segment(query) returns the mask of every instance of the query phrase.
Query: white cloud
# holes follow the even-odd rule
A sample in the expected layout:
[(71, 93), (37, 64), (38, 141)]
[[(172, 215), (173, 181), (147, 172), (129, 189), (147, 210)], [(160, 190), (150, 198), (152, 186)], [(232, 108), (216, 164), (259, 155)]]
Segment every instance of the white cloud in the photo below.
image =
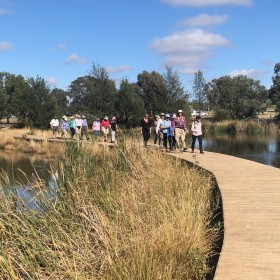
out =
[(49, 77), (48, 80), (47, 79), (49, 85), (54, 86), (58, 84), (59, 83), (57, 79), (54, 77)]
[(133, 70), (133, 67), (132, 67), (128, 65), (120, 65), (122, 66), (114, 67), (110, 66), (105, 69), (109, 72), (108, 73), (114, 74), (115, 73), (125, 72), (128, 72)]
[(227, 14), (221, 15), (215, 15), (201, 14), (201, 15), (187, 19), (187, 20), (180, 22), (180, 25), (193, 26), (203, 26), (216, 25), (221, 24), (227, 21), (228, 17), (228, 15)]
[(72, 53), (71, 55), (66, 58), (66, 63), (70, 64), (73, 63), (84, 64), (88, 61), (85, 59), (87, 58), (81, 57), (75, 53)]
[(160, 0), (164, 3), (166, 3), (173, 6), (191, 6), (196, 7), (220, 5), (234, 5), (249, 6), (252, 4), (252, 0)]
[(66, 44), (62, 43), (61, 43), (57, 45), (57, 48), (60, 49), (66, 49), (67, 48)]
[(8, 10), (9, 9), (0, 8), (0, 15), (7, 14), (12, 14), (12, 11)]
[(11, 49), (12, 48), (12, 44), (8, 42), (4, 41), (3, 41), (1, 42), (0, 43), (0, 51), (7, 51)]
[(267, 72), (262, 70), (252, 69), (243, 69), (241, 70), (235, 70), (231, 71), (228, 75), (232, 77), (239, 76), (237, 75), (242, 75), (246, 76), (250, 78), (256, 79), (265, 75)]
[(186, 74), (194, 73), (198, 69), (205, 63), (207, 59), (214, 55), (213, 49), (218, 47), (225, 46), (229, 45), (229, 41), (221, 35), (204, 31), (200, 29), (188, 29), (183, 31), (177, 32), (169, 36), (162, 38), (158, 38), (153, 41), (150, 46), (151, 50), (163, 56), (165, 60), (165, 64), (170, 65), (176, 66), (181, 73), (188, 73)]

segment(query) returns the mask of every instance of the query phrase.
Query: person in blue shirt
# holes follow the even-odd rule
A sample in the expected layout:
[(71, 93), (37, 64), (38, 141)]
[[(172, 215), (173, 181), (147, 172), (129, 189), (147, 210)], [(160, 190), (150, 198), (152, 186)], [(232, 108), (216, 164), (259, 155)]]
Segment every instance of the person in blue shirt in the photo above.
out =
[(170, 114), (166, 114), (165, 117), (165, 118), (161, 123), (160, 127), (163, 134), (163, 140), (164, 148), (166, 149), (166, 153), (168, 151), (167, 142), (168, 140), (169, 146), (169, 152), (172, 148), (172, 127), (170, 118)]
[(62, 118), (61, 124), (62, 136), (65, 140), (67, 138), (69, 129), (69, 124), (67, 120), (67, 117), (64, 115)]

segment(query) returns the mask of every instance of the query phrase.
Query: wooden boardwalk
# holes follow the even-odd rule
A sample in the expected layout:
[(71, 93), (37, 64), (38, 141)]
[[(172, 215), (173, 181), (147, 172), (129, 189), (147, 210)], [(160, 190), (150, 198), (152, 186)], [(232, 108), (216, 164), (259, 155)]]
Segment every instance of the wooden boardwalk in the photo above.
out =
[(280, 280), (280, 169), (268, 166), (251, 161), (226, 155), (208, 152), (204, 154), (186, 152), (173, 155), (193, 163), (196, 162), (200, 166), (212, 172), (215, 176), (222, 195), (224, 220), (224, 240), (222, 249), (214, 279), (219, 280)]
[[(92, 144), (93, 142), (89, 140), (83, 139), (85, 140), (76, 141), (75, 139), (67, 138), (65, 139), (61, 137), (58, 138), (48, 137), (49, 138), (37, 136), (31, 135), (21, 136), (23, 135), (15, 135), (14, 138), (18, 140), (22, 140), (38, 142), (42, 142), (57, 143), (65, 143), (66, 141), (70, 141), (76, 143), (81, 143)], [(105, 146), (113, 147), (116, 146), (114, 143), (106, 142), (98, 142), (98, 145)]]

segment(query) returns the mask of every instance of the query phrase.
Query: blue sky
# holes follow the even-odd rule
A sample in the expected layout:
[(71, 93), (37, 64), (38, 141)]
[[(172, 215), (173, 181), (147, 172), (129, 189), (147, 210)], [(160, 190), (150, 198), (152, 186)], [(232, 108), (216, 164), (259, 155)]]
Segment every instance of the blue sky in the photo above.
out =
[(127, 0), (0, 0), (0, 70), (29, 77), (41, 76), (48, 81), (50, 86), (66, 89), (73, 80), (88, 73), (94, 62), (108, 69), (111, 78), (119, 82), (122, 77), (128, 77), (131, 82), (135, 82), (142, 70), (164, 72), (164, 65), (173, 66), (180, 74), (186, 89), (191, 90), (195, 71), (199, 69), (203, 72), (206, 81), (226, 75), (244, 74), (259, 81), (269, 89), (275, 63), (280, 62), (279, 52), (280, 46), (278, 19), (280, 7), (280, 1), (274, 0)]

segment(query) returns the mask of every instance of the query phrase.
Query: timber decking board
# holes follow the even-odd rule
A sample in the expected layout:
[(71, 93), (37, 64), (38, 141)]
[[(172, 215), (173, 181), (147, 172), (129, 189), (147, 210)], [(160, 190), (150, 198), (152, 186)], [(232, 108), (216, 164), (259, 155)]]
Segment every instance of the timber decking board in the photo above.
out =
[(172, 155), (192, 163), (196, 163), (201, 167), (212, 172), (215, 176), (222, 196), (224, 221), (224, 240), (214, 279), (219, 280), (280, 280), (280, 169), (268, 166), (248, 160), (222, 154), (207, 152), (200, 154), (196, 151), (194, 154), (189, 152), (179, 153), (170, 153)]

